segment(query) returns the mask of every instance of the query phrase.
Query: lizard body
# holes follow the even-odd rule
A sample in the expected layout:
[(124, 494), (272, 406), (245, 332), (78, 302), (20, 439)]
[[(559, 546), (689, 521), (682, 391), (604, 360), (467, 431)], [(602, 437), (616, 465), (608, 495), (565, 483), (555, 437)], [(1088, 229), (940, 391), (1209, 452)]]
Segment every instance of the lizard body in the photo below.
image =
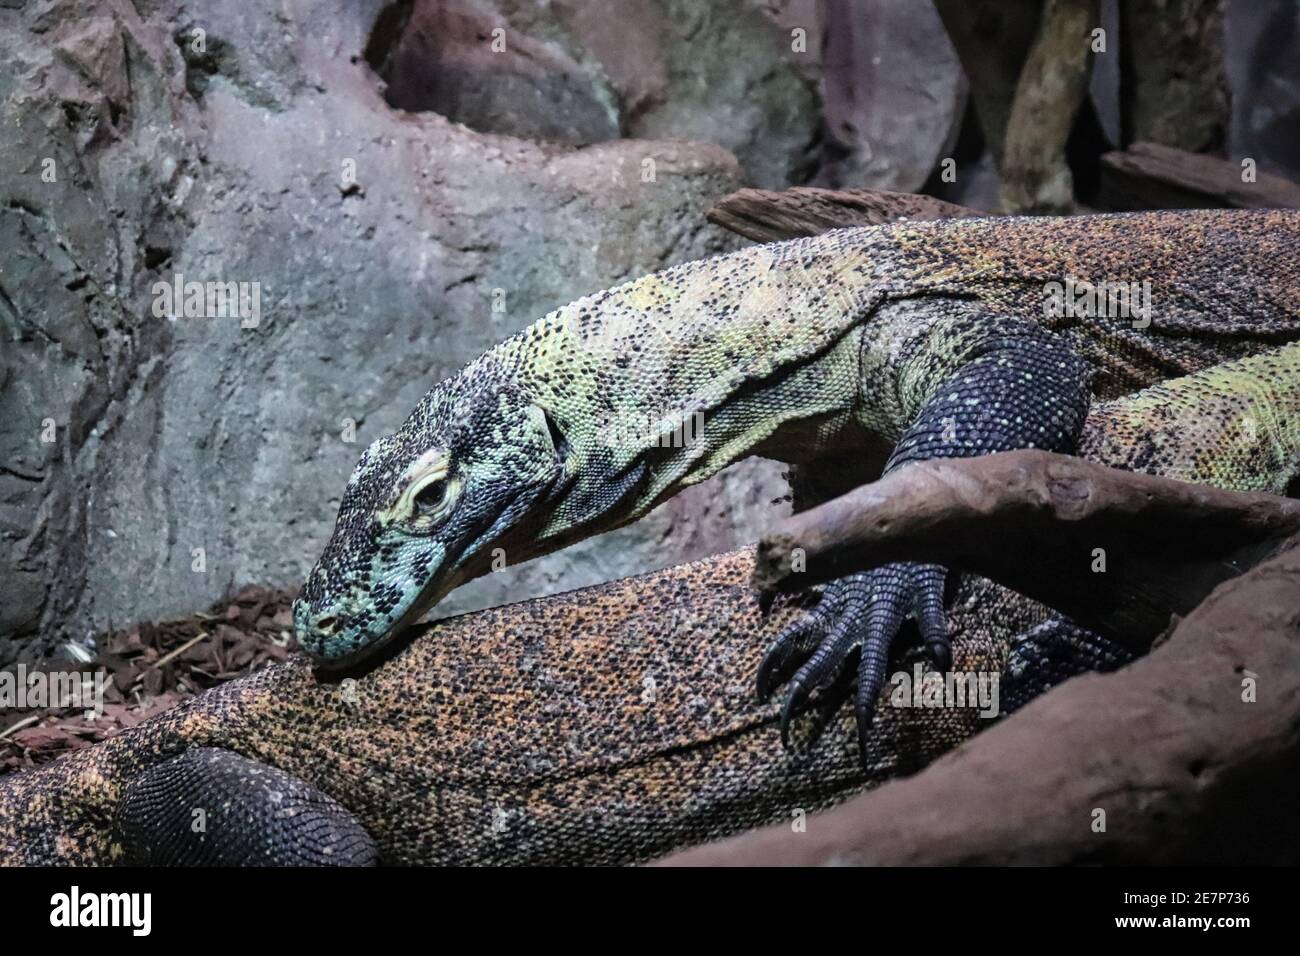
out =
[[(799, 601), (781, 601), (765, 616), (749, 583), (753, 552), (742, 551), (629, 579), (442, 621), (358, 679), (323, 683), (300, 657), (206, 692), (103, 743), (0, 781), (0, 864), (149, 862), (624, 863), (815, 810), (871, 784), (918, 769), (984, 724), (976, 709), (894, 707), (883, 696), (867, 738), (867, 774), (859, 768), (854, 723), (846, 714), (831, 714), (817, 749), (785, 752), (772, 732), (778, 708), (754, 701), (750, 680), (768, 642), (801, 613)], [(1081, 434), (1080, 453), (1101, 462), (1229, 488), (1283, 492), (1300, 472), (1300, 345), (1291, 345), (1094, 407)], [(1016, 655), (1020, 633), (1049, 619), (1048, 610), (986, 581), (967, 577), (948, 617), (956, 671), (1001, 674)], [(1069, 675), (1051, 669), (1005, 678), (1023, 697)], [(197, 842), (190, 825), (195, 808), (207, 813), (207, 833)], [(908, 669), (920, 658), (912, 651), (895, 662)]]
[[(431, 390), (397, 432), (369, 446), (344, 492), (335, 530), (294, 605), (299, 642), (323, 667), (348, 667), (373, 655), (453, 588), (504, 561), (515, 564), (635, 520), (678, 491), (753, 453), (792, 463), (820, 484), (846, 488), (919, 460), (1028, 448), (1074, 454), (1089, 403), (1300, 338), (1300, 212), (1205, 210), (1080, 217), (960, 219), (838, 230), (678, 266), (565, 305), (497, 346)], [(778, 637), (757, 678), (761, 695), (790, 680), (782, 728), (848, 667), (857, 666), (856, 711), (865, 734), (895, 634), (913, 619), (927, 653), (941, 670), (950, 663), (942, 566), (904, 562), (846, 576), (827, 585), (819, 603)]]
[[(333, 536), (304, 585), (294, 616), (301, 644), (324, 665), (346, 666), (372, 653), (456, 586), (489, 570), (495, 557), (514, 564), (634, 520), (685, 487), (752, 453), (807, 466), (829, 458), (858, 464), (846, 487), (918, 458), (1036, 447), (1073, 452), (1089, 393), (1108, 398), (1300, 337), (1300, 212), (1211, 210), (1063, 218), (964, 219), (839, 230), (678, 266), (564, 305), (435, 386), (396, 433), (379, 439), (365, 451), (345, 491)], [(1148, 283), (1146, 317), (1113, 318), (1083, 308), (1067, 315), (1046, 305), (1052, 283)], [(674, 441), (686, 424), (703, 421), (693, 441)]]

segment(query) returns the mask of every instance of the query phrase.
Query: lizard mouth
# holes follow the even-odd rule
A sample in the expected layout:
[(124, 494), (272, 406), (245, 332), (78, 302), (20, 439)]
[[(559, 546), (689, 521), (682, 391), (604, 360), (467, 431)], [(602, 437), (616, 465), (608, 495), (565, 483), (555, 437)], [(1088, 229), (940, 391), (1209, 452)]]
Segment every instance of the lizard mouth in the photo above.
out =
[[(319, 619), (308, 630), (309, 640), (299, 640), (318, 673), (332, 675), (345, 671), (371, 669), (380, 655), (386, 659), (406, 645), (419, 631), (413, 628), (423, 615), (459, 586), (488, 572), (492, 566), (485, 556), (514, 522), (545, 489), (547, 485), (521, 492), (502, 513), (485, 515), (468, 526), (459, 537), (462, 543), (449, 546), (441, 556), (441, 565), (434, 578), (425, 584), (395, 620), (380, 630), (361, 629), (359, 633), (363, 638), (353, 649), (337, 654), (315, 653), (309, 648), (341, 643), (334, 633), (322, 634), (321, 624), (328, 623), (331, 633), (340, 629), (340, 616), (347, 621), (346, 608), (338, 614)], [(529, 558), (554, 549), (547, 548), (529, 553)]]
[(333, 676), (345, 671), (368, 670), (401, 650), (423, 631), (415, 626), (423, 616), (461, 583), (463, 575), (457, 573), (418, 595), (401, 615), (385, 629), (382, 635), (366, 642), (348, 653), (326, 657), (310, 654), (314, 669), (318, 672)]

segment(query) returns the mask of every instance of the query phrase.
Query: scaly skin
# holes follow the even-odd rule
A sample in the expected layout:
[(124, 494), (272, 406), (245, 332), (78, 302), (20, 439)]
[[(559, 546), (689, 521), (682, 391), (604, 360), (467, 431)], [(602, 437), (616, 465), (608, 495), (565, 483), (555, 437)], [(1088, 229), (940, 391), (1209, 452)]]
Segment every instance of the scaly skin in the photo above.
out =
[[(373, 856), (357, 837), (368, 833), (379, 861), (391, 863), (624, 863), (814, 810), (900, 773), (912, 772), (975, 732), (985, 721), (973, 709), (895, 708), (882, 696), (867, 739), (867, 774), (858, 767), (853, 720), (832, 715), (817, 749), (784, 752), (772, 730), (778, 709), (754, 702), (749, 681), (766, 645), (800, 613), (797, 604), (780, 603), (764, 617), (748, 584), (753, 555), (743, 551), (655, 573), (440, 622), (354, 683), (322, 683), (301, 657), (210, 691), (103, 743), (0, 782), (0, 862), (33, 864), (144, 861), (368, 862)], [(1300, 344), (1094, 407), (1081, 436), (1081, 454), (1103, 463), (1243, 490), (1284, 491), (1300, 471)], [(1073, 672), (1042, 651), (1046, 609), (985, 581), (966, 578), (948, 620), (957, 670), (1003, 674), (1002, 704), (1016, 703)], [(270, 775), (276, 767), (275, 790), (309, 812), (285, 819), (283, 798), (265, 800), (252, 777)], [(208, 814), (206, 843), (186, 845), (195, 808)], [(914, 654), (894, 661), (910, 671)], [(1102, 650), (1093, 663), (1114, 666)]]
[[(488, 571), (497, 558), (515, 564), (634, 520), (674, 494), (744, 456), (759, 454), (831, 474), (847, 487), (914, 461), (1031, 447), (1074, 454), (1091, 395), (1110, 397), (1300, 337), (1300, 212), (1216, 210), (1067, 218), (965, 219), (841, 230), (675, 267), (563, 306), (434, 387), (399, 430), (366, 449), (344, 493), (334, 534), (306, 582), (294, 611), (299, 641), (324, 666), (347, 667), (373, 654), (456, 586)], [(903, 563), (849, 576), (827, 586), (820, 604), (775, 641), (774, 661), (803, 663), (792, 675), (787, 717), (802, 711), (816, 690), (828, 688), (857, 654), (857, 711), (865, 733), (893, 640), (905, 618), (915, 618), (927, 652), (941, 669), (949, 663), (943, 567)], [(1045, 307), (1048, 283), (1149, 283), (1151, 313), (1141, 319), (1056, 315)], [(683, 421), (703, 422), (693, 441), (671, 441)]]
[[(377, 648), (387, 637), (458, 584), (488, 570), (496, 546), (512, 564), (638, 518), (668, 497), (752, 452), (808, 464), (829, 448), (861, 450), (866, 474), (880, 465), (946, 375), (962, 367), (972, 349), (1008, 323), (1031, 322), (1047, 328), (1096, 371), (1095, 393), (1108, 398), (1300, 336), (1300, 212), (1202, 211), (1049, 219), (966, 219), (842, 230), (678, 266), (561, 307), (434, 387), (399, 430), (366, 449), (345, 492), (335, 532), (303, 589), (297, 612), (300, 640), (318, 659), (341, 662)], [(1154, 313), (1146, 330), (1120, 320), (1044, 318), (1044, 283), (1069, 278), (1094, 282), (1150, 280)], [(699, 411), (705, 415), (703, 433), (687, 447), (663, 448), (656, 438), (633, 440), (613, 426), (653, 413), (669, 416), (668, 426)]]

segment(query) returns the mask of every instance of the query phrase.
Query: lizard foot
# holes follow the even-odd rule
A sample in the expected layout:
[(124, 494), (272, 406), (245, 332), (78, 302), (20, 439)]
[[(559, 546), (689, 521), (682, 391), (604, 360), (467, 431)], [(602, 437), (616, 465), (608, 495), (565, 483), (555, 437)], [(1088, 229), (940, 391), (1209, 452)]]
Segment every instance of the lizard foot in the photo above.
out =
[(952, 660), (943, 606), (945, 569), (935, 564), (896, 563), (837, 579), (825, 587), (821, 600), (809, 613), (780, 633), (759, 667), (757, 682), (759, 700), (767, 700), (787, 679), (791, 685), (781, 713), (782, 745), (789, 747), (791, 721), (809, 709), (814, 694), (824, 698), (856, 662), (857, 682), (854, 711), (863, 755), (876, 701), (886, 679), (891, 644), (909, 612), (916, 619), (924, 645), (936, 669), (946, 673)]

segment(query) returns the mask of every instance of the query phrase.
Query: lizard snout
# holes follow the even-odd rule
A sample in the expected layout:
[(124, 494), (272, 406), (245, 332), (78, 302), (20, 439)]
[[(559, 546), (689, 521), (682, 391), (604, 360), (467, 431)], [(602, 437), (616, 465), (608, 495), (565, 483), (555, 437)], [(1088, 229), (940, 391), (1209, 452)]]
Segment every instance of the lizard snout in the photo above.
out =
[(293, 612), (294, 624), (299, 644), (309, 653), (316, 654), (330, 639), (338, 634), (342, 627), (344, 616), (338, 609), (327, 607), (314, 610), (308, 602), (299, 599), (295, 602)]

